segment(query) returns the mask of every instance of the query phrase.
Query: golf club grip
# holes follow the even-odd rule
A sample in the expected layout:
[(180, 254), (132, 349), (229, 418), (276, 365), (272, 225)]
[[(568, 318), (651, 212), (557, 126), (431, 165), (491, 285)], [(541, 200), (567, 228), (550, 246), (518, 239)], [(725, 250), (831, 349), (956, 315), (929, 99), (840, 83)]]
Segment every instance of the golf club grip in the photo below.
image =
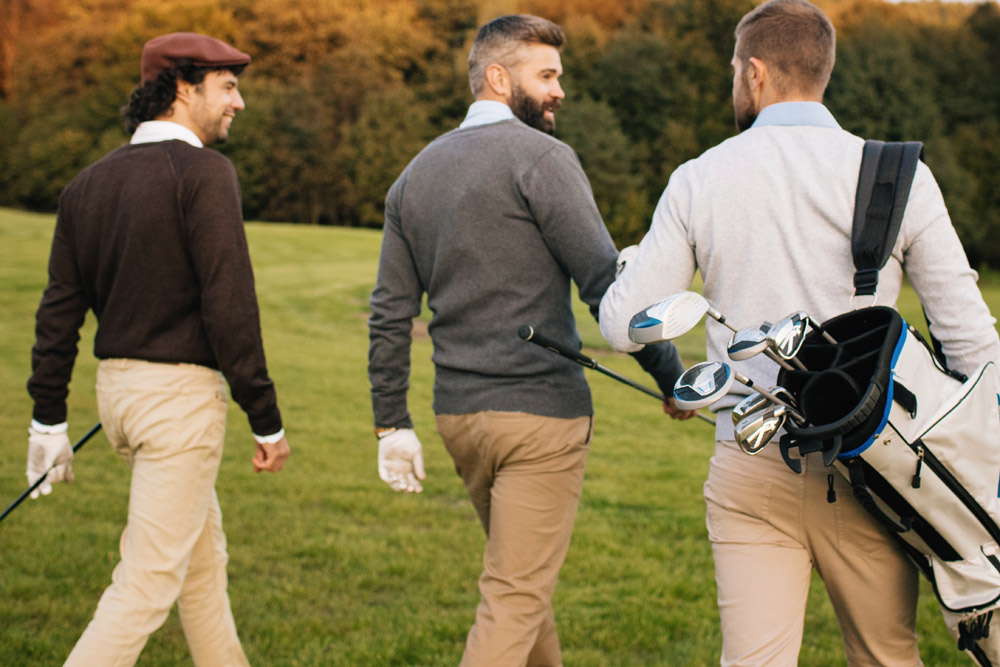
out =
[(524, 340), (531, 342), (548, 349), (558, 354), (590, 368), (597, 368), (597, 363), (592, 359), (576, 351), (574, 351), (539, 333), (530, 325), (522, 325), (518, 330), (518, 335)]
[[(44, 474), (18, 497), (0, 516), (0, 522), (4, 519), (34, 491), (42, 484), (47, 477), (48, 473), (57, 465), (55, 463), (46, 470)], [(102, 429), (102, 424), (99, 422), (94, 426), (72, 447), (72, 451), (75, 453), (94, 435)]]

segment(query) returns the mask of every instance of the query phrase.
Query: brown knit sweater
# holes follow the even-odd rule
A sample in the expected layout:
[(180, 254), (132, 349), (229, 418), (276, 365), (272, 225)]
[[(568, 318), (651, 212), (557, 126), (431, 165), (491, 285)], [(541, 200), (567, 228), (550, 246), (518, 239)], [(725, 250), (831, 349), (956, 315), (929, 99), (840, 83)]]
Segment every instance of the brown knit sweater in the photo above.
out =
[(221, 370), (256, 435), (269, 435), (283, 428), (274, 387), (266, 369), (253, 276), (242, 218), (240, 192), (234, 168), (227, 158), (214, 151), (173, 140), (120, 147), (84, 170), (68, 185), (61, 196), (49, 267), (49, 282), (38, 308), (29, 392), (34, 400), (34, 419), (47, 425), (65, 421), (68, 387), (77, 351), (78, 333), (87, 311), (92, 309), (99, 321), (93, 351), (98, 358), (129, 358), (156, 362), (197, 364)]

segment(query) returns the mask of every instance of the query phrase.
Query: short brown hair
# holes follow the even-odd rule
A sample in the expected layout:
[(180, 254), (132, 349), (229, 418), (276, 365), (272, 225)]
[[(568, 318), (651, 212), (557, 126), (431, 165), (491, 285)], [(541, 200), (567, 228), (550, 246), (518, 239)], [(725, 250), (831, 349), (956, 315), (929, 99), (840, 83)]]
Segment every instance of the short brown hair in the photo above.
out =
[(474, 95), (478, 96), (483, 87), (487, 67), (494, 62), (509, 68), (517, 64), (517, 48), (525, 44), (545, 44), (561, 50), (565, 41), (565, 36), (561, 27), (552, 22), (537, 16), (526, 14), (500, 16), (481, 27), (470, 50), (468, 63), (470, 86)]
[(818, 93), (820, 97), (828, 84), (835, 60), (835, 29), (827, 16), (818, 8), (805, 0), (769, 0), (744, 16), (735, 29), (736, 43), (735, 57), (741, 61), (746, 72), (751, 57), (758, 58), (769, 66), (778, 92), (784, 94), (795, 92)]

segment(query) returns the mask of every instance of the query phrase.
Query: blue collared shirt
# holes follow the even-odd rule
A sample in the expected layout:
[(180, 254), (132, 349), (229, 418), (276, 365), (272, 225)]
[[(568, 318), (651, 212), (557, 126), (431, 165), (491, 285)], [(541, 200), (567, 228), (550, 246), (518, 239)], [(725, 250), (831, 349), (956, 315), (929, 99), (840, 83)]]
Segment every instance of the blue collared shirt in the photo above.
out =
[(515, 118), (515, 117), (509, 106), (501, 102), (488, 100), (480, 100), (472, 103), (469, 108), (467, 115), (458, 128), (463, 128), (470, 127), (498, 122)]
[(816, 102), (783, 102), (770, 105), (761, 110), (752, 127), (777, 126), (813, 126), (831, 129), (842, 129), (827, 108), (823, 104)]

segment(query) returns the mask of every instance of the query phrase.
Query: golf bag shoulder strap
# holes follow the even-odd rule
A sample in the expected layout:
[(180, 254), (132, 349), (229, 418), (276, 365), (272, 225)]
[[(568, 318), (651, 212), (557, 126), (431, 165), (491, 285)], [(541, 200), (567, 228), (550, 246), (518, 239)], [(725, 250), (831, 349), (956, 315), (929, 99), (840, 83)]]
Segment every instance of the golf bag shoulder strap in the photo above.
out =
[(867, 140), (864, 147), (858, 182), (852, 232), (852, 253), (856, 271), (854, 277), (855, 295), (874, 295), (878, 281), (878, 272), (887, 262), (898, 234), (918, 161), (924, 155), (922, 142), (887, 142)]

